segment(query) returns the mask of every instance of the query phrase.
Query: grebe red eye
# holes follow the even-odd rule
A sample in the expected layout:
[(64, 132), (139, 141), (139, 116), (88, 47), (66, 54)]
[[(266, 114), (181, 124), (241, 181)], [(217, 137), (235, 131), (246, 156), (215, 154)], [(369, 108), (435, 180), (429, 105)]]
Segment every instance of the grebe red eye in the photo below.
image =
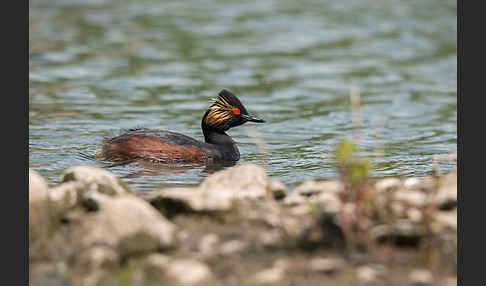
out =
[(235, 115), (239, 115), (240, 113), (240, 109), (236, 108), (235, 109), (234, 107), (233, 112)]

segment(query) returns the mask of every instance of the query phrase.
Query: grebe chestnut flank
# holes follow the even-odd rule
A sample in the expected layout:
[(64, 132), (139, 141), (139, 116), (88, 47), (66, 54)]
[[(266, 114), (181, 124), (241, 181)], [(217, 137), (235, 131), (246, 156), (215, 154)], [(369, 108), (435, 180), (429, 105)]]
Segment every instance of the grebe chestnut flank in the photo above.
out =
[(230, 136), (225, 133), (228, 129), (250, 122), (264, 123), (265, 121), (248, 114), (247, 110), (236, 96), (224, 88), (205, 113), (201, 122), (201, 126), (205, 139), (205, 143), (179, 133), (162, 130), (154, 130), (143, 128), (130, 129), (121, 135), (105, 139), (101, 145), (101, 149), (96, 152), (100, 160), (119, 161), (142, 159), (162, 163), (189, 163), (193, 162), (208, 163), (219, 161), (238, 161), (241, 155), (235, 143)]

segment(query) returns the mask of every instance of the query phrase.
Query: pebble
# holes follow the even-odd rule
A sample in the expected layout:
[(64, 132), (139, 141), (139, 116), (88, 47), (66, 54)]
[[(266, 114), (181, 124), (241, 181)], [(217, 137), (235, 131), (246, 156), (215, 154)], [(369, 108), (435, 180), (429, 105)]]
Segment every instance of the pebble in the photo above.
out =
[(418, 285), (416, 286), (423, 285), (428, 285), (432, 283), (433, 281), (433, 277), (430, 271), (423, 269), (415, 269), (410, 272), (409, 279), (413, 285)]

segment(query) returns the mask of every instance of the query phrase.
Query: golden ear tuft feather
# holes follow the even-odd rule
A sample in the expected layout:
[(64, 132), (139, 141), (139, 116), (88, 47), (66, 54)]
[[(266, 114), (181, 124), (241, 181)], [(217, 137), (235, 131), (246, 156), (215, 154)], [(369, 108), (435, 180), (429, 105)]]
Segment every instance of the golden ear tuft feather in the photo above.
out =
[(209, 107), (210, 111), (205, 120), (205, 123), (212, 126), (215, 126), (220, 124), (234, 116), (234, 112), (235, 107), (230, 104), (224, 97), (218, 95), (218, 98), (213, 98), (212, 100), (214, 103)]

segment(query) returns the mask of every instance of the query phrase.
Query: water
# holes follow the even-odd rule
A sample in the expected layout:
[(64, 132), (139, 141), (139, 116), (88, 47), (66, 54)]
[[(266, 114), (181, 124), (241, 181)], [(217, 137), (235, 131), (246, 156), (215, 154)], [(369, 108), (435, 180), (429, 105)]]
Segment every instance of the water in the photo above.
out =
[[(149, 190), (156, 187), (197, 184), (214, 170), (203, 166), (191, 168), (153, 168), (134, 164), (113, 166), (95, 159), (94, 153), (104, 137), (118, 134), (121, 129), (139, 126), (177, 131), (202, 140), (199, 120), (218, 91), (227, 88), (237, 94), (250, 112), (266, 120), (265, 124), (249, 124), (230, 130), (242, 154), (239, 164), (250, 162), (266, 166), (270, 176), (292, 186), (306, 179), (336, 178), (333, 155), (336, 143), (347, 137), (358, 143), (362, 154), (373, 160), (375, 167), (372, 176), (378, 178), (392, 176), (425, 176), (432, 173), (434, 155), (456, 153), (456, 80), (457, 76), (456, 17), (456, 0), (418, 1), (380, 0), (344, 1), (131, 1), (127, 0), (53, 1), (30, 1), (29, 19), (29, 166), (47, 178), (50, 185), (58, 184), (61, 171), (75, 165), (105, 166), (137, 190)], [(360, 93), (359, 118), (363, 128), (354, 128), (350, 96), (352, 89)], [(440, 162), (441, 171), (455, 168), (456, 161)]]

